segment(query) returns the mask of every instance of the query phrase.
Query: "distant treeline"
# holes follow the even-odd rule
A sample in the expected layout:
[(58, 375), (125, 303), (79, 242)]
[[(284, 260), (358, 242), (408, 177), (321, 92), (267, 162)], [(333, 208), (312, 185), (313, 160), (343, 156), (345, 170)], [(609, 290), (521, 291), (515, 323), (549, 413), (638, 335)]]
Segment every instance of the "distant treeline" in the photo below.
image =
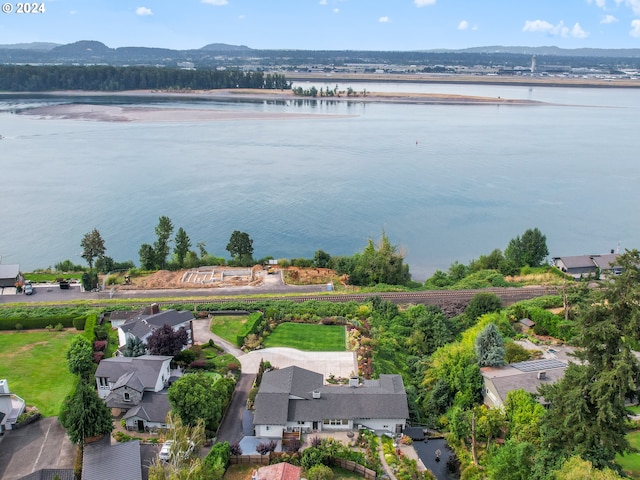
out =
[(0, 66), (0, 90), (17, 92), (24, 91), (80, 90), (95, 91), (112, 91), (158, 89), (211, 89), (234, 88), (277, 89), (290, 89), (290, 84), (282, 74), (265, 74), (261, 72), (244, 72), (237, 70), (188, 70), (175, 68), (143, 67), (85, 66), (8, 66)]

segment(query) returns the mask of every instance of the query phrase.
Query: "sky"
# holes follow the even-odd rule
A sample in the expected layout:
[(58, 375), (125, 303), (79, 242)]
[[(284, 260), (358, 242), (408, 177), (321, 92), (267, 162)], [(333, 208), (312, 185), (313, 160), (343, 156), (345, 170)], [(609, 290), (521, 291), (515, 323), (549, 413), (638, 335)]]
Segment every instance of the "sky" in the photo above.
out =
[(242, 45), (257, 49), (363, 50), (392, 50), (399, 51), (466, 48), (480, 46), (557, 46), (563, 48), (640, 48), (640, 0), (47, 0), (35, 3), (44, 6), (44, 11), (36, 13), (17, 13), (19, 2), (0, 0), (3, 4), (0, 16), (0, 44), (39, 42), (70, 43), (81, 40), (98, 40), (110, 47), (137, 46), (179, 49), (197, 49), (211, 43)]

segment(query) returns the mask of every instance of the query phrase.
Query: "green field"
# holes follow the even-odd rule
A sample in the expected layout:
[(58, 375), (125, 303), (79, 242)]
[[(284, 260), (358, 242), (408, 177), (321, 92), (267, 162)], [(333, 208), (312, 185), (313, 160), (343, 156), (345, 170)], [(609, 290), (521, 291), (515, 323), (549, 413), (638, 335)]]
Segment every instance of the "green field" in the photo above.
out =
[(294, 348), (305, 351), (345, 351), (346, 335), (344, 326), (290, 323), (282, 323), (264, 340), (264, 347), (287, 347)]
[(248, 316), (213, 316), (211, 322), (211, 332), (221, 337), (236, 346), (236, 337), (241, 327), (247, 320)]
[[(640, 478), (640, 453), (632, 453), (624, 456), (616, 455), (616, 463), (620, 465), (626, 474), (633, 478)], [(626, 437), (632, 448), (640, 450), (640, 431), (635, 431), (628, 433)]]
[(44, 416), (54, 416), (58, 414), (61, 404), (76, 382), (76, 377), (68, 371), (66, 355), (71, 339), (78, 333), (71, 330), (60, 332), (31, 332), (25, 331), (0, 334), (0, 378), (7, 379), (11, 392), (23, 398), (28, 405), (35, 405)]

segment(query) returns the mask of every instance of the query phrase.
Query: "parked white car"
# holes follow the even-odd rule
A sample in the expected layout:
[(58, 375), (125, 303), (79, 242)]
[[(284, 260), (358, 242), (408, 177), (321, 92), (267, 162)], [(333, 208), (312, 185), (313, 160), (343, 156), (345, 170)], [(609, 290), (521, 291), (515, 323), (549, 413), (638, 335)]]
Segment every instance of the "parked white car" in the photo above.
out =
[(159, 454), (159, 458), (165, 462), (169, 460), (171, 452), (171, 448), (174, 442), (173, 440), (168, 440), (164, 442), (162, 446)]

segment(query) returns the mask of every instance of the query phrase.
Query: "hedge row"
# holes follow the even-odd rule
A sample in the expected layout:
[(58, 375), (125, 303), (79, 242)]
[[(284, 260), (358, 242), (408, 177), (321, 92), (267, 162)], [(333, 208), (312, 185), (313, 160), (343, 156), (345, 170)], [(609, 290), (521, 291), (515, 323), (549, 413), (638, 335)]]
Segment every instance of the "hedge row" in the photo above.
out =
[(97, 325), (97, 314), (91, 312), (86, 318), (85, 329), (83, 335), (92, 343), (95, 339), (95, 328)]
[(212, 478), (222, 478), (229, 464), (230, 456), (230, 447), (228, 443), (229, 442), (215, 443), (205, 458), (203, 463), (209, 470), (213, 474)]
[(250, 314), (246, 322), (237, 334), (236, 342), (239, 347), (242, 347), (244, 344), (245, 338), (250, 334), (256, 333), (266, 320), (261, 312), (255, 312)]
[(73, 327), (73, 323), (74, 317), (64, 316), (55, 316), (51, 316), (35, 318), (13, 317), (4, 317), (0, 318), (0, 330), (11, 330), (34, 329), (43, 329), (50, 325), (57, 325), (58, 323), (62, 324), (65, 328), (69, 328)]

